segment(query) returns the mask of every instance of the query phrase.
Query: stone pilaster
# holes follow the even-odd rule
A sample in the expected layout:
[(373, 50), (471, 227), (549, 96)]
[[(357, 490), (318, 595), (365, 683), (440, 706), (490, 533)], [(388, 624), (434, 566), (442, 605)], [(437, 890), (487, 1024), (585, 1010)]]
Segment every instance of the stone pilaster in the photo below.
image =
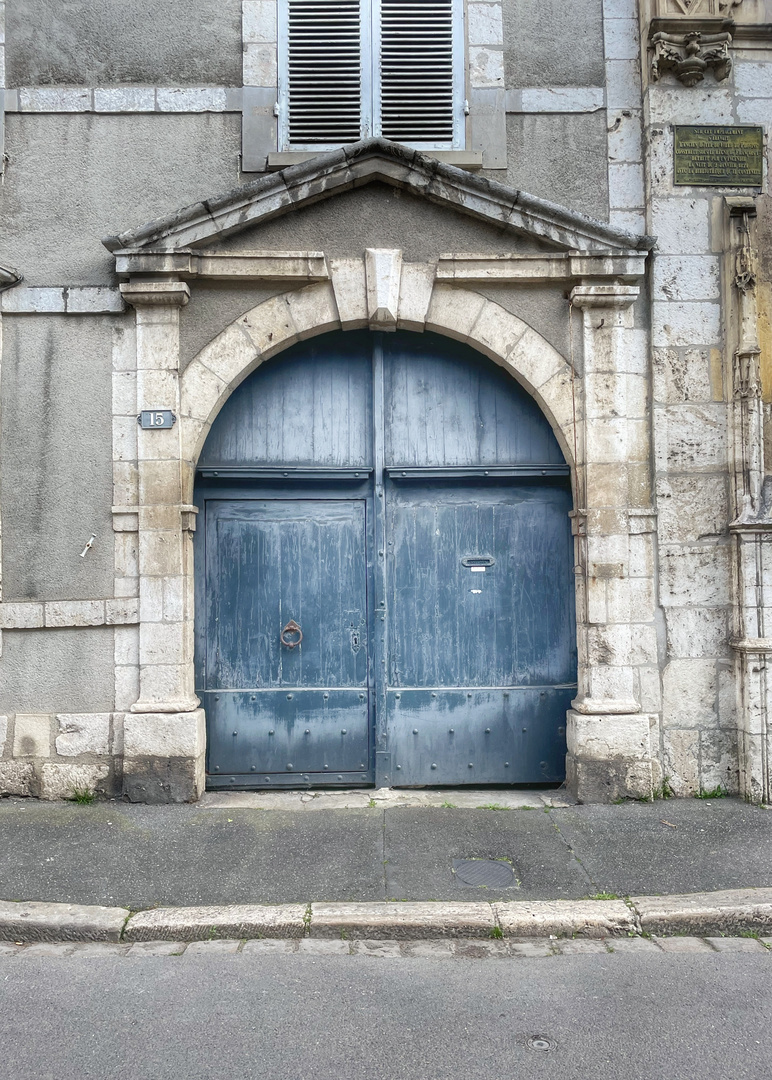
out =
[[(131, 798), (147, 802), (186, 801), (197, 798), (203, 789), (205, 736), (203, 712), (194, 691), (193, 641), (193, 565), (192, 532), (195, 527), (195, 509), (185, 503), (185, 493), (190, 490), (189, 464), (183, 459), (180, 423), (166, 430), (137, 430), (138, 505), (139, 639), (139, 700), (132, 704), (125, 720), (124, 792)], [(133, 282), (121, 286), (123, 297), (136, 309), (137, 409), (170, 409), (179, 416), (179, 313), (190, 297), (187, 284), (176, 281)]]
[(756, 212), (754, 201), (751, 197), (727, 197), (727, 277), (730, 283), (727, 371), (731, 397), (729, 442), (732, 466), (733, 519), (729, 526), (733, 539), (733, 647), (737, 690), (740, 793), (755, 802), (772, 800), (772, 771), (770, 767), (772, 694), (769, 676), (772, 662), (772, 510), (765, 488), (764, 421), (761, 381), (754, 231)]
[(657, 665), (653, 537), (656, 516), (649, 502), (650, 447), (645, 374), (640, 368), (642, 341), (634, 325), (632, 307), (640, 292), (634, 285), (578, 285), (571, 293), (571, 305), (582, 309), (584, 354), (584, 427), (577, 478), (577, 499), (583, 507), (573, 515), (577, 574), (580, 578), (577, 618), (579, 655), (578, 694), (568, 715), (568, 782), (577, 797), (586, 801), (607, 801), (622, 797), (649, 796), (659, 780), (657, 716), (643, 709), (647, 681)]

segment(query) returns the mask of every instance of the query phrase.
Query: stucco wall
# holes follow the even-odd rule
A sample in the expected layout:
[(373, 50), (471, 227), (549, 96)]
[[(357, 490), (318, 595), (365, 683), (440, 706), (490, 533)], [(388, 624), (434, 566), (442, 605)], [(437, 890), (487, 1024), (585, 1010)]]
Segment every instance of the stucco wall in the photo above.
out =
[(568, 4), (563, 0), (503, 0), (505, 77), (507, 86), (513, 88), (559, 86), (579, 87), (604, 85), (603, 7), (602, 0), (577, 0)]
[(0, 230), (4, 263), (20, 267), (28, 285), (97, 285), (114, 283), (114, 261), (101, 243), (101, 238), (165, 214), (178, 207), (237, 186), (240, 125), (232, 114), (105, 116), (51, 113), (39, 115), (11, 115), (7, 118), (6, 149), (8, 159), (0, 202)]
[(3, 631), (3, 677), (0, 686), (0, 713), (86, 713), (109, 711), (114, 709), (113, 628), (31, 630), (30, 632)]
[[(3, 564), (3, 600), (65, 600), (113, 596), (112, 467), (111, 351), (114, 317), (20, 316), (5, 316), (3, 321), (2, 424), (0, 431), (0, 496), (2, 500)], [(84, 559), (79, 556), (92, 533), (97, 539)]]
[(7, 85), (11, 87), (45, 84), (100, 85), (115, 83), (146, 83), (151, 85), (208, 84), (239, 85), (241, 81), (241, 0), (195, 0), (194, 12), (190, 0), (60, 0), (14, 0), (6, 8)]

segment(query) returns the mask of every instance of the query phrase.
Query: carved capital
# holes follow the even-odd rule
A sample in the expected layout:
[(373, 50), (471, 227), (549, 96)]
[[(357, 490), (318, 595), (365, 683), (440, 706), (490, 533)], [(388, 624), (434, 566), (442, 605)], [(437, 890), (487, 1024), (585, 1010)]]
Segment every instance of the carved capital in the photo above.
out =
[(184, 532), (196, 532), (196, 527), (197, 515), (199, 511), (197, 506), (189, 504), (184, 504), (180, 506), (181, 518), (181, 527)]
[(181, 307), (186, 305), (190, 298), (190, 288), (185, 282), (175, 281), (132, 281), (120, 284), (120, 291), (125, 301), (134, 307), (153, 306), (174, 306)]
[(632, 306), (639, 296), (640, 290), (637, 286), (617, 284), (610, 285), (578, 285), (570, 292), (570, 300), (573, 305), (580, 308), (608, 308), (625, 309)]
[(662, 31), (653, 34), (650, 41), (654, 53), (651, 65), (652, 80), (657, 81), (664, 71), (671, 71), (682, 84), (688, 87), (695, 86), (703, 80), (707, 71), (712, 71), (717, 81), (724, 81), (732, 71), (732, 60), (728, 50), (733, 38), (730, 33), (704, 33), (698, 29), (684, 33), (670, 33)]

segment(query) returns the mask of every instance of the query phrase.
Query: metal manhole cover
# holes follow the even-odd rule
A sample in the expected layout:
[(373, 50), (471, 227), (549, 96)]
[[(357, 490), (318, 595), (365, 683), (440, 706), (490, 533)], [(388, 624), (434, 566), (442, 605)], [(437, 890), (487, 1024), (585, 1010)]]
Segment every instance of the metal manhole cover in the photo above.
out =
[(515, 875), (513, 866), (509, 861), (503, 860), (473, 859), (453, 859), (453, 870), (459, 881), (470, 886), (504, 888), (518, 887), (519, 883)]

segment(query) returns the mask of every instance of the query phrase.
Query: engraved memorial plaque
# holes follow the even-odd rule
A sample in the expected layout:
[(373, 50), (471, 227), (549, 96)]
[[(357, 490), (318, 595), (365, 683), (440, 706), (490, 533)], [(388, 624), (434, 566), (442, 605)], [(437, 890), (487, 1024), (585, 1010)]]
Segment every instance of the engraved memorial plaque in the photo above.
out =
[(763, 180), (763, 128), (754, 126), (680, 125), (675, 127), (674, 150), (674, 185), (737, 187), (761, 187)]

